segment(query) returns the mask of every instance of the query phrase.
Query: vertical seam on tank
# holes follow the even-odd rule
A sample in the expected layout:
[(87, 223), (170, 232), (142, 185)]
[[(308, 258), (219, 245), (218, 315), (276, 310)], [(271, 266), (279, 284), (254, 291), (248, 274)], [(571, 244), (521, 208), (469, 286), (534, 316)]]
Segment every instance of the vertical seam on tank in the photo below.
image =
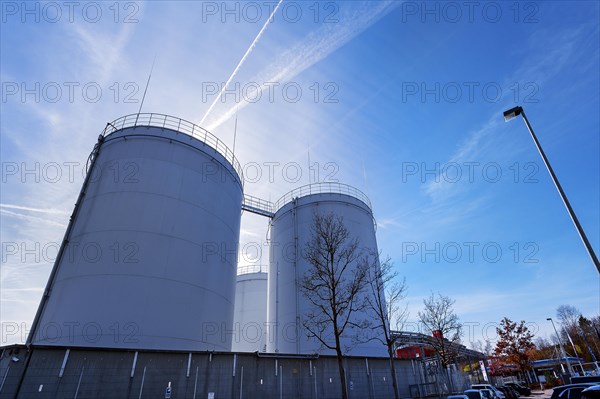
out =
[(294, 260), (295, 282), (295, 290), (296, 314), (296, 318), (295, 322), (296, 326), (296, 353), (300, 353), (300, 320), (299, 297), (299, 286), (298, 263), (298, 258), (299, 254), (298, 247), (298, 234), (297, 211), (297, 197), (292, 201), (293, 205), (293, 218), (294, 240)]
[(275, 324), (274, 328), (275, 334), (275, 353), (279, 352), (279, 327), (280, 329), (279, 322), (279, 263), (277, 260), (276, 267), (276, 271), (275, 298)]

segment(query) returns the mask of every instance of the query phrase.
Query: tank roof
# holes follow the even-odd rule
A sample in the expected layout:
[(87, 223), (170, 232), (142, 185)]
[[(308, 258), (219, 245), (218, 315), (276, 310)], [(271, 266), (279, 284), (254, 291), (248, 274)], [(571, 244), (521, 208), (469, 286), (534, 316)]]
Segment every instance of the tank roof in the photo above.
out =
[(299, 187), (287, 193), (277, 200), (273, 205), (273, 211), (276, 212), (294, 199), (315, 194), (341, 194), (353, 197), (364, 203), (372, 211), (371, 203), (368, 197), (360, 190), (352, 186), (346, 184), (335, 182), (324, 182), (320, 183), (314, 183)]
[(250, 265), (240, 266), (237, 267), (237, 274), (238, 276), (246, 274), (259, 273), (267, 273), (268, 269), (268, 265), (254, 264)]
[(186, 134), (204, 143), (214, 149), (226, 159), (233, 167), (238, 174), (243, 185), (244, 180), (242, 167), (231, 149), (226, 146), (223, 141), (207, 130), (189, 121), (176, 117), (164, 114), (156, 113), (141, 113), (122, 116), (107, 124), (101, 135), (105, 137), (116, 131), (131, 127), (142, 126), (158, 127), (168, 129)]

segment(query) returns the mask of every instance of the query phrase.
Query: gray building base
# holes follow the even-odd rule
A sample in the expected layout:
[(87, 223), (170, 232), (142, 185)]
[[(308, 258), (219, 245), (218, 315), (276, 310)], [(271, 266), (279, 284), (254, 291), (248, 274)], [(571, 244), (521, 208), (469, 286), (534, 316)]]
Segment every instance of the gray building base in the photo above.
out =
[[(34, 346), (28, 351), (25, 346), (18, 345), (3, 348), (0, 360), (0, 398), (99, 398), (138, 398), (269, 399), (295, 399), (299, 398), (316, 399), (341, 398), (341, 388), (336, 358), (332, 356), (297, 357), (283, 355), (248, 353), (145, 351)], [(393, 398), (389, 360), (385, 358), (348, 357), (344, 359), (346, 369), (349, 397), (359, 399)], [(411, 361), (405, 360), (396, 360), (397, 376), (401, 397), (410, 397), (409, 385), (417, 383)]]

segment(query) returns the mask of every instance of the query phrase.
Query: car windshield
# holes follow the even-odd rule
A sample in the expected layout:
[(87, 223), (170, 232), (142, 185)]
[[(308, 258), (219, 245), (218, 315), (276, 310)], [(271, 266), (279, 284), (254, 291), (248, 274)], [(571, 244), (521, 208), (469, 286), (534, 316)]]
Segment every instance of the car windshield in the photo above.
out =
[(469, 399), (481, 399), (481, 396), (479, 392), (471, 391), (467, 392), (465, 392), (465, 395), (467, 395)]

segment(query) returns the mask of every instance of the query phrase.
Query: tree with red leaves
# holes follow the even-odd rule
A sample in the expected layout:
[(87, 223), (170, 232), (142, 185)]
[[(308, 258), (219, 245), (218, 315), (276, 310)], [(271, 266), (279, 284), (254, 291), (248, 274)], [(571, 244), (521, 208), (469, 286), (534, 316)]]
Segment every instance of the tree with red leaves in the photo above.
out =
[(522, 321), (518, 324), (505, 317), (501, 322), (501, 327), (496, 329), (499, 338), (494, 351), (494, 355), (500, 364), (507, 366), (511, 365), (516, 366), (519, 371), (524, 372), (531, 369), (531, 357), (535, 346), (532, 340), (534, 336), (525, 325), (525, 321)]

